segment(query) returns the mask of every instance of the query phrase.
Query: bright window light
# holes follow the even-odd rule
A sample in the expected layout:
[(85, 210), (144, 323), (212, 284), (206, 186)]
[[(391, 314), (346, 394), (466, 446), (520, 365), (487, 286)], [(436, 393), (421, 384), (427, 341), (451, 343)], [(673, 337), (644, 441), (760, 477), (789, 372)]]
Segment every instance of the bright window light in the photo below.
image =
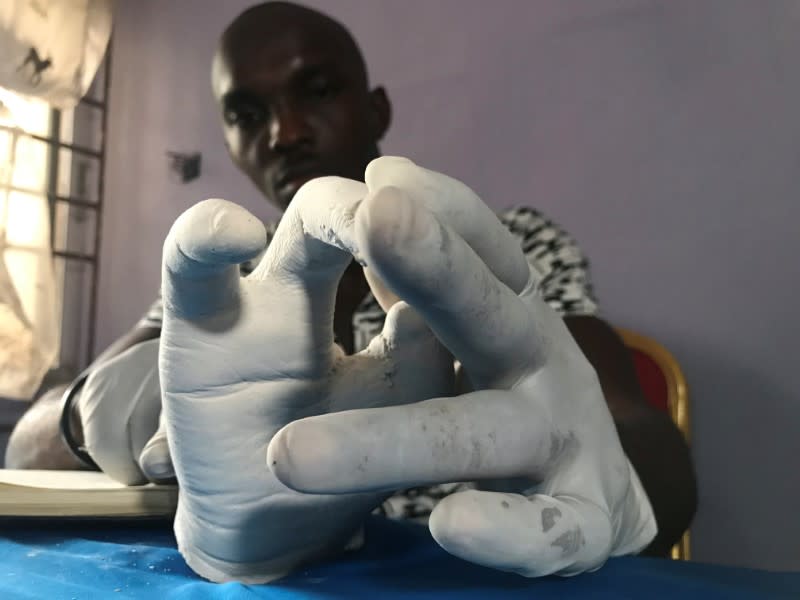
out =
[[(33, 136), (47, 136), (50, 126), (51, 108), (40, 100), (23, 98), (0, 88), (0, 258), (3, 262), (3, 281), (5, 298), (17, 297), (6, 309), (21, 313), (14, 316), (10, 313), (4, 318), (21, 320), (34, 333), (37, 351), (31, 354), (31, 370), (33, 384), (44, 371), (50, 367), (58, 345), (61, 293), (56, 290), (50, 246), (50, 207), (47, 194), (50, 147), (48, 143)], [(26, 388), (19, 392), (21, 398), (32, 392)], [(16, 393), (11, 389), (4, 392), (14, 397)], [(13, 328), (14, 324), (9, 321), (5, 325)]]

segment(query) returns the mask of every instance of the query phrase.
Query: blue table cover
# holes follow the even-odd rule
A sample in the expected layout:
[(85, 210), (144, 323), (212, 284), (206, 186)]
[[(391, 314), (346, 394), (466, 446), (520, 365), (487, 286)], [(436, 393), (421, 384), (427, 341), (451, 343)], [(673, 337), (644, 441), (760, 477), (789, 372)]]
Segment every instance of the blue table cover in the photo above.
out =
[(473, 565), (448, 555), (433, 541), (426, 527), (374, 518), (367, 525), (367, 542), (361, 550), (302, 570), (268, 585), (212, 584), (197, 577), (186, 565), (176, 550), (170, 524), (141, 521), (124, 523), (41, 521), (0, 521), (0, 600), (35, 599), (64, 600), (144, 598), (151, 599), (248, 599), (263, 598), (281, 600), (346, 598), (391, 599), (481, 599), (660, 598), (683, 599), (800, 598), (800, 573), (775, 573), (638, 557), (613, 558), (599, 571), (570, 578), (551, 577), (534, 580)]

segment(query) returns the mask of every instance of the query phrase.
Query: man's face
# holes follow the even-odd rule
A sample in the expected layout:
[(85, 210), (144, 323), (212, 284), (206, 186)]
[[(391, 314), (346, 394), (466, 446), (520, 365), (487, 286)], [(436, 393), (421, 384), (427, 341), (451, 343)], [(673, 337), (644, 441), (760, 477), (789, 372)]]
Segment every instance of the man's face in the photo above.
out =
[(253, 40), (236, 40), (223, 46), (215, 59), (212, 77), (214, 92), (221, 108), (226, 145), (234, 162), (276, 207), (284, 210), (302, 184), (315, 177), (331, 174), (361, 180), (367, 163), (377, 156), (377, 142), (388, 124), (388, 114), (380, 115), (383, 90), (368, 92), (363, 71), (324, 37), (289, 29), (276, 36), (265, 35)]

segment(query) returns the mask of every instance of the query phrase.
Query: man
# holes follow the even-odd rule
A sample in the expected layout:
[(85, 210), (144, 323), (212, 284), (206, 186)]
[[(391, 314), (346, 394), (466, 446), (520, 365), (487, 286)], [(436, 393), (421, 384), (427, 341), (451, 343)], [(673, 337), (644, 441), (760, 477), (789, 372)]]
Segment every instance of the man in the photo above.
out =
[[(270, 2), (246, 10), (224, 32), (212, 68), (212, 89), (221, 109), (226, 144), (231, 158), (273, 205), (286, 211), (301, 186), (314, 178), (333, 175), (363, 181), (367, 165), (379, 156), (378, 143), (389, 126), (391, 114), (389, 99), (381, 87), (370, 89), (362, 56), (350, 34), (341, 25), (320, 13), (288, 3)], [(622, 446), (648, 495), (659, 529), (647, 552), (664, 556), (687, 527), (695, 508), (695, 483), (687, 446), (667, 416), (649, 407), (640, 390), (628, 352), (611, 327), (597, 317), (584, 260), (575, 244), (566, 234), (531, 209), (520, 209), (503, 214), (503, 221), (520, 240), (533, 270), (539, 274), (539, 294), (564, 317), (564, 323), (597, 373)], [(161, 307), (158, 303), (138, 326), (96, 360), (77, 403), (81, 410), (71, 423), (78, 436), (84, 429), (92, 457), (117, 479), (134, 482), (139, 468), (151, 478), (170, 473), (151, 438), (158, 412), (151, 399), (141, 401), (148, 426), (139, 426), (134, 440), (121, 445), (110, 430), (130, 433), (131, 427), (103, 419), (93, 421), (106, 396), (126, 388), (143, 395), (141, 381), (149, 381), (150, 397), (159, 398), (155, 365), (156, 338), (161, 333)], [(349, 354), (364, 348), (383, 325), (384, 313), (372, 295), (360, 264), (351, 261), (338, 284), (332, 327), (339, 345)], [(39, 401), (23, 419), (12, 436), (7, 457), (8, 466), (39, 468), (67, 466), (64, 448), (57, 447), (60, 400)], [(388, 500), (383, 510), (394, 516), (425, 517), (441, 497), (464, 488), (453, 485), (411, 489)], [(120, 459), (113, 444), (134, 449)], [(244, 272), (254, 269), (255, 259), (243, 265)], [(275, 232), (267, 230), (267, 243)]]

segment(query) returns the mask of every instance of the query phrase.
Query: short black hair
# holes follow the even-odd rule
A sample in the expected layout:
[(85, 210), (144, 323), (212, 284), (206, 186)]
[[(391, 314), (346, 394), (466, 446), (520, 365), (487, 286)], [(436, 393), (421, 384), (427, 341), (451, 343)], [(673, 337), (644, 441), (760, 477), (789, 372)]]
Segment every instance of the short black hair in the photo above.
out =
[(270, 35), (271, 31), (293, 28), (312, 31), (315, 35), (326, 35), (345, 60), (354, 68), (354, 72), (363, 82), (365, 89), (368, 84), (367, 67), (362, 53), (352, 34), (342, 23), (319, 11), (296, 3), (279, 0), (273, 0), (254, 5), (241, 12), (225, 29), (220, 39), (220, 47), (224, 47), (238, 39), (255, 35)]

